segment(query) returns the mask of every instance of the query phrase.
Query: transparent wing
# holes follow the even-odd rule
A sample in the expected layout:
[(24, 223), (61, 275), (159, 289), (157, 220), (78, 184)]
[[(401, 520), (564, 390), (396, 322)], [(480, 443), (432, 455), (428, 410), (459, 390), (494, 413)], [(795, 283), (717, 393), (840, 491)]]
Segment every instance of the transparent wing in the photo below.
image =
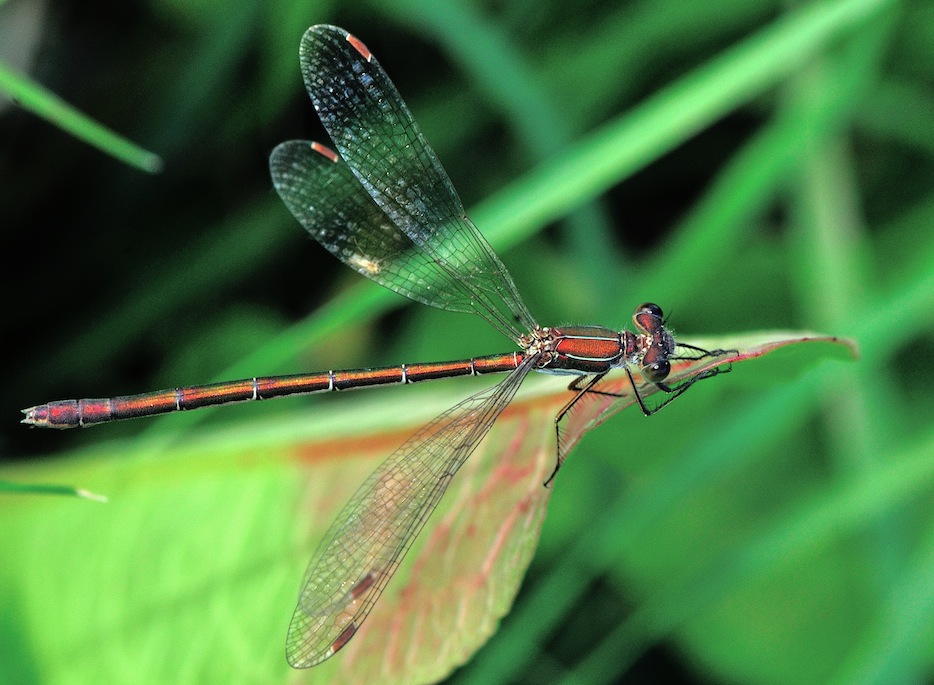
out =
[(450, 270), (444, 268), (400, 230), (375, 203), (346, 164), (335, 153), (316, 143), (295, 140), (284, 142), (275, 148), (270, 157), (270, 168), (274, 187), (288, 208), (308, 232), (323, 246), (344, 263), (383, 286), (416, 301), (450, 311), (478, 313), (471, 292)]
[(299, 600), (290, 624), (286, 650), (289, 663), (296, 667), (310, 667), (328, 658), (346, 644), (365, 619), (447, 488), (453, 476), (477, 446), (515, 394), (523, 379), (535, 365), (537, 357), (529, 356), (501, 382), (459, 403), (436, 418), (409, 439), (370, 476), (343, 509), (325, 536), (308, 567)]
[(319, 117), (352, 172), (387, 217), (434, 261), (467, 287), (476, 303), (475, 310), (485, 309), (487, 318), (514, 339), (536, 326), (509, 274), (478, 229), (470, 222), (451, 182), (385, 71), (361, 42), (339, 27), (320, 25), (309, 28), (301, 41), (300, 58), (306, 86)]

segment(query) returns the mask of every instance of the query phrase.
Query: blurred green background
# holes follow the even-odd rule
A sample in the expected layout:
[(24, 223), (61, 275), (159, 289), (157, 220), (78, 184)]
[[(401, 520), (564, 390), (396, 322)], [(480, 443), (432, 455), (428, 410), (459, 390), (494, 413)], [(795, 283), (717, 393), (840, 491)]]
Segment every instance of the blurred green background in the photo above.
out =
[(464, 357), (509, 349), (480, 320), (409, 305), (363, 281), (309, 240), (272, 191), (266, 160), (275, 144), (290, 137), (326, 140), (301, 84), (297, 52), (302, 31), (313, 23), (337, 23), (361, 38), (385, 66), (448, 171), (472, 217), (498, 250), (540, 322), (625, 326), (635, 304), (657, 300), (679, 334), (723, 335), (758, 329), (807, 329), (857, 339), (860, 362), (812, 364), (804, 357), (761, 371), (752, 362), (698, 388), (649, 421), (630, 411), (591, 434), (568, 461), (554, 491), (540, 546), (514, 608), (488, 646), (452, 677), (452, 682), (657, 682), (927, 682), (934, 672), (934, 446), (931, 385), (934, 362), (934, 4), (923, 0), (542, 2), (191, 2), (0, 2), (0, 89), (13, 94), (26, 77), (163, 159), (158, 175), (136, 170), (0, 97), (0, 160), (5, 348), (0, 438), (3, 461), (47, 460), (153, 430), (294, 414), (298, 400), (59, 434), (18, 426), (18, 409), (49, 399), (120, 394), (233, 377)]

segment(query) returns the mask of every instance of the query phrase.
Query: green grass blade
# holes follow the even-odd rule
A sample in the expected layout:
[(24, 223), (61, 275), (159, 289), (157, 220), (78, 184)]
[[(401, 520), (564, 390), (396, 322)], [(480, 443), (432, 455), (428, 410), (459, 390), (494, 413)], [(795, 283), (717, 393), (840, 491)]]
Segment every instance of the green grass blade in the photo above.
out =
[(162, 161), (159, 156), (144, 149), (103, 126), (71, 106), (53, 93), (30, 80), (16, 73), (0, 62), (0, 91), (6, 92), (19, 105), (109, 155), (141, 170), (151, 173), (158, 173), (162, 167)]

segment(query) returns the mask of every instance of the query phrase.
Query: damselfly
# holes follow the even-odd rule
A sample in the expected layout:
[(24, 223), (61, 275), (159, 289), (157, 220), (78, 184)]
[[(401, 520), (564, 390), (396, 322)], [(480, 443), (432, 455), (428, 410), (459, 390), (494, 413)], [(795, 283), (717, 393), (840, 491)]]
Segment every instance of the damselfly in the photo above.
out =
[[(451, 182), (386, 73), (361, 41), (338, 27), (323, 25), (310, 27), (301, 42), (300, 59), (306, 86), (315, 108), (338, 152), (317, 143), (290, 140), (276, 147), (269, 160), (275, 190), (306, 230), (338, 259), (379, 284), (416, 301), (445, 310), (478, 314), (519, 346), (517, 351), (463, 360), (249, 379), (111, 398), (56, 401), (26, 409), (23, 423), (52, 428), (68, 428), (242, 401), (488, 373), (508, 373), (503, 380), (446, 410), (405, 442), (362, 485), (331, 526), (308, 567), (287, 637), (287, 659), (295, 667), (315, 666), (342, 648), (359, 629), (456, 473), (491, 428), (530, 371), (572, 375), (570, 399), (555, 419), (558, 448), (553, 478), (564, 459), (558, 425), (587, 393), (605, 393), (600, 383), (611, 370), (623, 368), (638, 404), (647, 416), (679, 396), (696, 381), (729, 369), (715, 366), (669, 385), (672, 360), (711, 358), (724, 354), (677, 342), (667, 330), (661, 309), (651, 302), (637, 306), (633, 318), (637, 333), (594, 326), (541, 327), (529, 312), (504, 265), (468, 217)], [(644, 397), (661, 390), (663, 401), (650, 407)]]

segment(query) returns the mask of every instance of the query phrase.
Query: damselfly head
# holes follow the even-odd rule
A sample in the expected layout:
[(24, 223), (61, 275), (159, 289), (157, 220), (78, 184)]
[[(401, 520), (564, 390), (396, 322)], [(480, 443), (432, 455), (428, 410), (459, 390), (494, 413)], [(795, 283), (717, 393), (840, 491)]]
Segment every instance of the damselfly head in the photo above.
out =
[(641, 368), (641, 373), (645, 379), (653, 383), (657, 383), (662, 381), (669, 375), (671, 368), (670, 362), (667, 360), (658, 361), (648, 364), (644, 364)]
[(635, 317), (642, 313), (650, 314), (662, 322), (664, 318), (663, 312), (659, 305), (649, 302), (647, 302), (640, 305), (635, 309), (634, 316)]
[(640, 369), (644, 378), (649, 381), (656, 384), (664, 380), (669, 374), (671, 370), (669, 359), (674, 351), (676, 344), (673, 338), (664, 325), (664, 317), (662, 309), (656, 304), (648, 302), (638, 306), (633, 315), (633, 321), (639, 333), (643, 336)]

